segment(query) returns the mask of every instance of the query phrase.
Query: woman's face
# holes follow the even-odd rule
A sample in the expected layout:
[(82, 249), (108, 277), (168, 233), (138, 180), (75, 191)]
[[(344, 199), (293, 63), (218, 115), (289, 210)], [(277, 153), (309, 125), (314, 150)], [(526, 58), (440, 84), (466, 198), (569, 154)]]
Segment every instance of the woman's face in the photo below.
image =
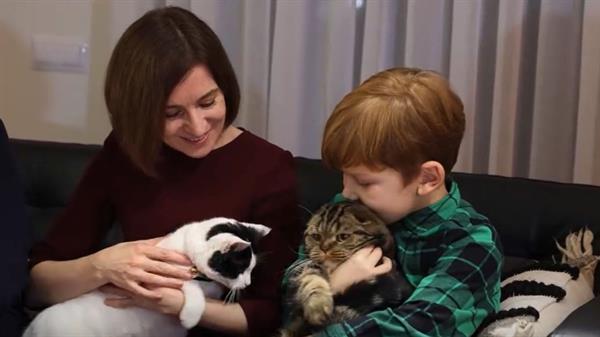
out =
[(206, 66), (200, 65), (194, 67), (185, 75), (183, 79), (173, 90), (168, 98), (165, 113), (165, 126), (163, 140), (170, 147), (192, 158), (202, 158), (209, 154), (218, 144), (224, 129), (226, 112), (225, 100), (223, 95)]

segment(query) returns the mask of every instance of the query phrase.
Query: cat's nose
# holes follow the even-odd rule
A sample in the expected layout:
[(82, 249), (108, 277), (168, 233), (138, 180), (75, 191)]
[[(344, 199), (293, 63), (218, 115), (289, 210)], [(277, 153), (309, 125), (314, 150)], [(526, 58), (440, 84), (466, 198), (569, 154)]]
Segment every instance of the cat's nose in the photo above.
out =
[(331, 239), (327, 239), (320, 243), (319, 247), (323, 255), (329, 255), (329, 254), (332, 249), (333, 248), (337, 246), (336, 241)]

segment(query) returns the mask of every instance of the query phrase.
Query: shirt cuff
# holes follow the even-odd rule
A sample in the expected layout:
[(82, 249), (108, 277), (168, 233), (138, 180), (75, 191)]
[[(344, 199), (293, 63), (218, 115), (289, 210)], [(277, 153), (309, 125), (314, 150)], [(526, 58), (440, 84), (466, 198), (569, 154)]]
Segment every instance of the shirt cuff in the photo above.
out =
[(349, 337), (346, 333), (344, 329), (341, 324), (335, 324), (327, 327), (327, 328), (317, 335), (317, 337)]

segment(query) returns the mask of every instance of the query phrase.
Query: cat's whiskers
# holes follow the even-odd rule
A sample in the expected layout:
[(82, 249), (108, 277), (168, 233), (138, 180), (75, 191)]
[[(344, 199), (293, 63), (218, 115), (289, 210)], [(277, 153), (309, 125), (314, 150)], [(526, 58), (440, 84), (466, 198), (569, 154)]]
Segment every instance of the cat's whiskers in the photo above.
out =
[(314, 213), (306, 207), (300, 204), (298, 204), (298, 207), (302, 208), (304, 210), (312, 216), (314, 215)]
[(311, 263), (311, 259), (306, 259), (304, 260), (300, 260), (293, 263), (288, 269), (288, 274), (292, 276), (300, 274), (304, 268), (306, 266)]
[(241, 291), (240, 289), (230, 289), (226, 295), (223, 300), (223, 303), (226, 304), (236, 303), (238, 302)]
[(294, 253), (294, 255), (298, 256), (300, 255), (300, 251), (298, 250), (292, 249), (292, 248), (288, 246), (287, 248), (292, 252)]
[(226, 296), (225, 296), (224, 300), (224, 304), (229, 304), (230, 302), (230, 298), (233, 290), (230, 289)]
[(345, 251), (332, 251), (327, 254), (332, 258), (336, 259), (340, 259), (345, 260), (348, 256), (347, 252)]
[(311, 261), (307, 259), (304, 259), (302, 260), (295, 261), (291, 266), (290, 264), (289, 270), (293, 270), (300, 267), (305, 264), (309, 263)]

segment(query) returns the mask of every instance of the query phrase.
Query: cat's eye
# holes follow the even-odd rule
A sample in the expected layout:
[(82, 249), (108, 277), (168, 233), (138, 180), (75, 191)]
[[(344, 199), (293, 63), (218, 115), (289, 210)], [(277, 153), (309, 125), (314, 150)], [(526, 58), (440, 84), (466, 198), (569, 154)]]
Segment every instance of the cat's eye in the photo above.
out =
[(350, 235), (346, 233), (343, 233), (336, 235), (336, 241), (341, 242), (347, 240), (350, 236)]
[(317, 233), (313, 233), (311, 234), (310, 235), (310, 236), (313, 240), (318, 241), (322, 240), (321, 239), (321, 235)]

